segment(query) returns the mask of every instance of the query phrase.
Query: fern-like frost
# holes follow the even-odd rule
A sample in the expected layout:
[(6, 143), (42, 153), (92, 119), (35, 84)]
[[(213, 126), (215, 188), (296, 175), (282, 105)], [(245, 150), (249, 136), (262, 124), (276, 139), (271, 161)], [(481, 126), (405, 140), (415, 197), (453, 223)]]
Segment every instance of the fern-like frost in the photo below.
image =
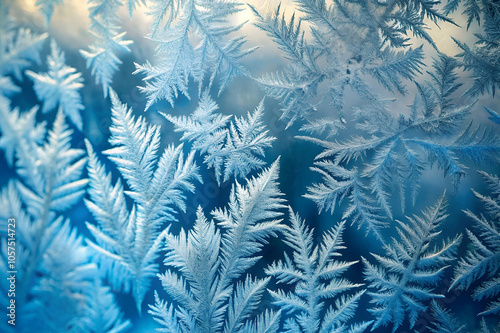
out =
[[(155, 102), (163, 99), (168, 101), (172, 106), (180, 93), (188, 97), (188, 84), (191, 77), (198, 82), (201, 88), (205, 75), (209, 75), (209, 89), (218, 76), (221, 92), (235, 76), (247, 75), (247, 71), (240, 63), (241, 58), (252, 52), (254, 49), (244, 49), (245, 40), (243, 36), (237, 37), (227, 37), (239, 31), (242, 25), (229, 25), (229, 18), (241, 10), (239, 3), (231, 1), (192, 0), (176, 1), (160, 1), (154, 0), (148, 14), (154, 18), (149, 38), (158, 44), (156, 54), (160, 59), (157, 64), (136, 64), (136, 73), (145, 74), (145, 86), (139, 87), (148, 97), (146, 109), (150, 108)], [(195, 44), (192, 40), (198, 40)]]
[(175, 125), (175, 131), (184, 133), (181, 140), (192, 142), (194, 148), (205, 154), (204, 162), (215, 171), (215, 175), (218, 183), (228, 180), (232, 176), (245, 178), (251, 171), (262, 168), (266, 163), (262, 160), (264, 153), (264, 149), (270, 147), (275, 138), (267, 135), (268, 133), (262, 120), (264, 109), (262, 100), (253, 113), (249, 113), (247, 118), (238, 118), (226, 125), (231, 117), (214, 113), (219, 107), (209, 96), (207, 91), (202, 96), (198, 107), (191, 117), (176, 117), (166, 114), (162, 114)]
[(43, 74), (30, 71), (25, 72), (34, 82), (34, 89), (40, 101), (44, 101), (42, 111), (47, 112), (59, 106), (62, 110), (71, 120), (79, 130), (82, 130), (82, 121), (80, 113), (84, 108), (79, 90), (83, 87), (83, 80), (80, 73), (73, 68), (66, 65), (64, 53), (59, 49), (56, 43), (52, 39), (51, 44), (51, 53), (47, 60), (48, 66), (48, 72)]
[(212, 220), (208, 221), (199, 207), (196, 221), (191, 231), (182, 230), (178, 236), (170, 234), (166, 235), (165, 248), (167, 252), (164, 261), (168, 271), (158, 276), (165, 290), (174, 302), (170, 305), (155, 295), (156, 303), (149, 311), (167, 332), (266, 332), (277, 332), (279, 325), (279, 313), (271, 311), (255, 316), (254, 313), (260, 303), (269, 279), (256, 279), (244, 273), (261, 258), (256, 255), (270, 236), (275, 236), (283, 227), (280, 223), (282, 201), (277, 185), (278, 161), (268, 169), (263, 171), (258, 177), (250, 179), (246, 186), (236, 185), (231, 194), (228, 209), (218, 209), (212, 213), (219, 226)]
[[(104, 96), (107, 96), (110, 87), (115, 73), (122, 62), (118, 55), (130, 52), (129, 46), (133, 41), (123, 39), (126, 32), (120, 32), (119, 19), (117, 12), (122, 4), (122, 0), (89, 0), (89, 16), (91, 20), (90, 31), (97, 41), (89, 46), (89, 50), (80, 50), (80, 52), (87, 62), (87, 68), (91, 68), (91, 72), (95, 77), (96, 83), (102, 85)], [(134, 0), (128, 1), (135, 3)]]
[(421, 216), (408, 217), (408, 223), (399, 222), (398, 232), (400, 240), (392, 239), (391, 244), (384, 245), (386, 256), (372, 254), (379, 264), (373, 264), (363, 258), (365, 266), (365, 278), (369, 283), (369, 294), (372, 298), (371, 302), (374, 306), (369, 310), (376, 318), (372, 329), (391, 325), (394, 333), (403, 323), (405, 318), (409, 318), (410, 328), (414, 326), (420, 313), (427, 309), (426, 302), (432, 299), (442, 298), (445, 296), (435, 293), (432, 287), (438, 284), (448, 263), (455, 259), (461, 236), (446, 240), (440, 245), (431, 245), (440, 233), (439, 226), (448, 217), (445, 213), (446, 200), (443, 195), (435, 205), (426, 209)]
[[(313, 237), (313, 230), (309, 229), (301, 219), (290, 209), (291, 226), (286, 229), (284, 242), (293, 250), (292, 258), (285, 255), (285, 260), (276, 262), (266, 269), (266, 273), (277, 278), (278, 283), (295, 284), (294, 291), (288, 293), (279, 289), (270, 292), (274, 299), (274, 303), (287, 312), (294, 313), (293, 319), (289, 319), (285, 325), (286, 332), (343, 332), (347, 329), (346, 322), (353, 317), (360, 297), (364, 294), (364, 290), (346, 297), (346, 292), (361, 285), (352, 283), (340, 277), (349, 267), (357, 263), (332, 260), (341, 254), (337, 251), (344, 249), (342, 238), (345, 222), (340, 223), (330, 231), (326, 232), (320, 245), (314, 246)], [(352, 331), (362, 331), (361, 327), (366, 328), (370, 323), (361, 323), (351, 327)], [(335, 303), (324, 310), (326, 301), (335, 298)]]
[(474, 226), (478, 233), (474, 233), (468, 230), (467, 233), (473, 244), (473, 250), (469, 252), (465, 258), (462, 258), (456, 269), (452, 284), (450, 288), (456, 288), (460, 290), (465, 290), (470, 288), (472, 284), (479, 280), (483, 280), (482, 284), (475, 288), (474, 297), (475, 300), (494, 298), (480, 314), (482, 315), (495, 314), (500, 312), (500, 276), (499, 278), (500, 269), (500, 179), (496, 176), (481, 172), (481, 174), (488, 184), (491, 194), (487, 196), (474, 191), (475, 196), (480, 199), (485, 207), (484, 214), (478, 215), (469, 210), (465, 211), (467, 215), (475, 224)]
[[(88, 146), (91, 162), (89, 166), (91, 200), (87, 204), (101, 228), (88, 224), (97, 242), (91, 244), (98, 254), (103, 268), (107, 272), (114, 288), (132, 292), (139, 312), (145, 294), (149, 289), (151, 278), (157, 273), (158, 267), (155, 261), (166, 233), (165, 223), (176, 221), (175, 215), (176, 209), (185, 210), (185, 192), (191, 192), (195, 189), (191, 181), (202, 181), (193, 160), (193, 152), (184, 159), (181, 147), (167, 147), (159, 159), (157, 154), (160, 138), (160, 127), (149, 125), (143, 117), (136, 117), (119, 100), (117, 96), (111, 89), (110, 93), (113, 104), (110, 142), (114, 147), (105, 152), (116, 165), (131, 190), (125, 192), (120, 183), (112, 186), (111, 179)], [(128, 210), (124, 197), (124, 192), (135, 201), (132, 210)]]
[[(411, 108), (410, 117), (394, 116), (388, 107), (389, 101), (375, 103), (368, 107), (355, 109), (356, 128), (367, 134), (354, 136), (341, 142), (302, 136), (298, 137), (324, 147), (323, 152), (317, 155), (313, 170), (322, 174), (323, 182), (309, 187), (306, 196), (315, 201), (320, 209), (334, 211), (336, 204), (344, 198), (349, 198), (350, 203), (343, 216), (354, 216), (353, 222), (367, 226), (369, 231), (377, 235), (380, 228), (386, 225), (386, 219), (392, 219), (391, 195), (398, 194), (403, 212), (405, 211), (407, 196), (414, 206), (419, 190), (422, 174), (426, 168), (435, 165), (451, 178), (455, 190), (457, 190), (462, 177), (466, 175), (467, 168), (461, 160), (468, 160), (477, 165), (498, 163), (500, 148), (500, 138), (494, 129), (473, 126), (472, 122), (461, 131), (456, 130), (470, 114), (474, 104), (454, 105), (450, 100), (461, 84), (457, 82), (458, 77), (455, 73), (458, 65), (457, 61), (442, 54), (434, 63), (434, 71), (429, 73), (433, 82), (417, 86), (419, 92)], [(436, 137), (444, 134), (455, 133), (450, 139), (440, 141)], [(365, 165), (356, 165), (355, 161), (363, 159)], [(347, 168), (343, 165), (354, 165)]]

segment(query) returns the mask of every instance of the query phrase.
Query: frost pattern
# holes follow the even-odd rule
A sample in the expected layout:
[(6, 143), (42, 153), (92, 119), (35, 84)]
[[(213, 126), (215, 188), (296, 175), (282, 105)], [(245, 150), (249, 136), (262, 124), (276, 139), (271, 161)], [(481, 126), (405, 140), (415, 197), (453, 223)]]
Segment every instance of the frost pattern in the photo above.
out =
[(165, 245), (167, 253), (164, 262), (168, 270), (159, 277), (165, 290), (177, 305), (162, 301), (156, 293), (156, 304), (152, 306), (150, 312), (163, 327), (164, 332), (278, 332), (280, 312), (267, 311), (255, 316), (254, 312), (259, 305), (269, 279), (255, 279), (248, 275), (244, 276), (245, 272), (259, 260), (258, 252), (269, 237), (274, 236), (283, 228), (280, 222), (282, 203), (276, 181), (278, 177), (278, 161), (268, 169), (263, 171), (258, 177), (250, 179), (246, 186), (236, 184), (231, 193), (228, 208), (214, 210), (212, 214), (218, 223), (218, 228), (213, 221), (207, 221), (201, 209), (198, 209), (196, 222), (192, 230), (188, 233), (182, 230), (178, 236), (167, 235)]
[[(481, 323), (481, 330), (488, 333), (499, 323), (498, 228), (500, 181), (494, 174), (499, 164), (498, 106), (494, 97), (499, 84), (500, 6), (491, 0), (450, 0), (445, 4), (424, 0), (295, 0), (293, 8), (280, 6), (271, 12), (230, 0), (88, 0), (93, 43), (75, 59), (67, 49), (68, 63), (55, 41), (66, 50), (64, 28), (56, 32), (59, 0), (36, 0), (36, 7), (46, 20), (45, 26), (30, 25), (16, 1), (0, 2), (0, 166), (9, 179), (0, 178), (0, 306), (5, 310), (11, 301), (7, 272), (12, 267), (10, 217), (16, 220), (16, 332), (126, 332), (140, 319), (126, 304), (134, 301), (140, 317), (151, 314), (163, 332), (345, 332), (418, 330), (418, 320), (424, 311), (435, 319), (425, 325), (431, 332), (465, 332)], [(454, 264), (461, 236), (444, 237), (458, 217), (446, 219), (444, 195), (436, 204), (402, 222), (390, 223), (426, 204), (421, 185), (428, 183), (433, 165), (442, 170), (456, 192), (471, 168), (479, 169), (490, 189), (473, 191), (485, 208), (481, 211), (466, 206), (462, 216), (472, 222), (467, 253)], [(155, 57), (145, 54), (145, 63), (136, 66), (136, 73), (143, 73), (142, 97), (133, 95), (126, 84), (131, 73), (122, 72), (116, 81), (122, 55), (132, 50), (121, 27), (120, 8), (127, 10), (134, 29), (137, 6), (144, 6), (151, 21), (149, 39), (158, 45)], [(310, 162), (323, 180), (297, 189), (320, 208), (334, 213), (333, 217), (308, 214), (306, 223), (289, 207), (289, 218), (282, 222), (286, 197), (300, 214), (307, 213), (299, 199), (280, 192), (278, 165), (276, 148), (282, 149), (282, 180), (303, 177), (296, 165)], [(241, 20), (247, 14), (259, 30), (284, 54), (285, 68), (260, 68), (250, 56), (247, 69), (242, 60), (257, 48), (247, 47)], [(157, 113), (137, 116), (119, 98), (135, 104), (145, 103), (148, 110), (158, 101), (199, 103), (192, 115), (163, 114), (182, 135), (180, 146), (167, 141), (169, 131), (147, 121), (159, 122)], [(453, 36), (461, 52), (456, 55), (446, 55), (427, 29), (434, 25), (449, 26), (461, 10), (469, 25), (458, 31), (475, 30), (476, 36)], [(475, 323), (461, 323), (453, 306), (445, 306), (446, 288), (463, 290), (485, 305)], [(245, 116), (231, 118), (233, 97), (222, 95), (236, 76), (248, 76), (241, 81), (264, 92), (255, 94), (253, 88), (240, 94), (236, 106), (252, 97), (257, 108)], [(92, 117), (99, 113), (109, 97), (111, 106), (110, 147), (93, 146)], [(194, 161), (202, 162), (215, 173), (217, 198), (209, 204), (201, 173)], [(286, 131), (269, 133), (265, 123), (274, 112), (275, 98), (280, 105)], [(83, 82), (85, 63), (105, 95), (96, 97), (93, 82)], [(314, 162), (304, 160), (312, 141), (324, 149)], [(394, 107), (414, 87), (414, 102), (404, 111)], [(156, 277), (163, 286), (147, 309)], [(349, 228), (349, 222), (378, 237), (373, 239)], [(197, 88), (200, 101), (190, 102), (178, 95), (188, 96)], [(354, 245), (362, 243), (361, 254), (371, 252), (371, 259), (360, 258)], [(364, 262), (364, 276), (353, 273), (360, 260)], [(316, 222), (338, 220), (337, 224), (324, 229)], [(13, 332), (13, 326), (2, 320), (0, 331)], [(436, 55), (432, 68), (422, 73), (432, 54)], [(134, 54), (142, 54), (141, 42), (135, 44)], [(45, 48), (48, 28), (53, 42)], [(234, 183), (225, 203), (225, 189)], [(264, 262), (270, 252), (276, 262)], [(220, 100), (212, 97), (218, 85)], [(73, 133), (67, 119), (80, 131)], [(282, 63), (274, 57), (267, 65)], [(297, 129), (307, 134), (295, 137)], [(446, 282), (453, 273), (451, 288)], [(208, 212), (214, 202), (218, 208)]]
[(32, 71), (26, 71), (26, 73), (33, 81), (35, 86), (34, 88), (39, 100), (43, 101), (43, 106), (42, 111), (47, 112), (58, 107), (66, 114), (79, 130), (82, 130), (82, 119), (80, 113), (85, 108), (82, 102), (82, 98), (79, 91), (83, 86), (83, 80), (80, 73), (73, 68), (65, 64), (65, 58), (64, 54), (58, 47), (55, 41), (51, 41), (51, 53), (47, 60), (48, 68), (48, 73), (36, 73)]
[(379, 264), (373, 264), (363, 258), (365, 266), (365, 278), (369, 285), (369, 294), (372, 298), (371, 302), (375, 306), (368, 310), (376, 317), (373, 328), (390, 325), (395, 333), (407, 316), (412, 329), (421, 311), (425, 311), (427, 307), (424, 302), (444, 297), (444, 295), (435, 293), (432, 287), (438, 285), (448, 263), (456, 258), (457, 248), (461, 240), (461, 236), (444, 241), (441, 246), (431, 245), (440, 233), (439, 226), (446, 218), (445, 209), (446, 205), (444, 195), (435, 205), (426, 209), (421, 216), (408, 217), (408, 223), (399, 222), (398, 232), (400, 240), (393, 239), (391, 244), (384, 245), (386, 256), (371, 253)]
[[(343, 218), (351, 217), (355, 223), (366, 226), (368, 232), (372, 232), (379, 237), (380, 228), (385, 228), (384, 215), (392, 219), (392, 208), (389, 203), (391, 195), (395, 193), (399, 195), (402, 208), (404, 212), (407, 194), (413, 206), (420, 188), (419, 183), (425, 168), (435, 165), (451, 178), (456, 190), (467, 169), (462, 160), (467, 159), (477, 164), (484, 163), (497, 164), (500, 150), (500, 138), (494, 129), (476, 127), (470, 122), (462, 131), (457, 131), (470, 113), (474, 103), (463, 105), (454, 105), (452, 98), (461, 85), (456, 74), (457, 63), (455, 59), (442, 55), (434, 63), (434, 71), (430, 73), (433, 82), (417, 86), (419, 94), (415, 98), (408, 117), (403, 115), (394, 116), (389, 109), (390, 101), (375, 103), (370, 106), (354, 110), (356, 127), (367, 135), (356, 135), (344, 142), (322, 140), (312, 137), (298, 137), (324, 147), (324, 151), (317, 156), (313, 170), (322, 174), (323, 182), (309, 187), (306, 196), (316, 202), (320, 210), (334, 211), (337, 203), (346, 198), (350, 201)], [(350, 167), (352, 160), (364, 159), (365, 164)], [(457, 133), (450, 139), (441, 141), (440, 137), (450, 133)]]
[[(467, 16), (467, 30), (475, 20), (478, 24), (483, 26), (483, 32), (474, 35), (478, 38), (475, 45), (471, 47), (455, 38), (453, 39), (463, 52), (457, 55), (463, 59), (463, 64), (465, 68), (473, 73), (474, 83), (466, 92), (473, 97), (481, 94), (490, 93), (494, 96), (496, 89), (500, 87), (500, 58), (499, 54), (500, 50), (500, 6), (497, 2), (489, 0), (467, 0), (465, 3), (465, 9), (463, 13)], [(448, 12), (452, 12), (458, 9), (462, 0), (449, 0), (444, 9)]]
[(89, 0), (89, 16), (91, 20), (90, 32), (94, 35), (96, 41), (89, 46), (89, 50), (80, 50), (81, 54), (87, 61), (87, 68), (91, 68), (91, 72), (95, 77), (96, 83), (102, 85), (104, 96), (107, 96), (114, 75), (122, 62), (117, 55), (130, 52), (129, 46), (133, 41), (123, 39), (126, 32), (120, 32), (119, 19), (117, 12), (122, 4), (121, 0)]
[[(201, 180), (193, 160), (193, 152), (184, 159), (181, 146), (177, 147), (171, 146), (165, 149), (159, 159), (157, 153), (160, 141), (160, 127), (150, 125), (141, 117), (134, 117), (131, 110), (127, 110), (127, 106), (121, 103), (115, 93), (111, 90), (112, 107), (112, 121), (110, 142), (114, 147), (105, 152), (116, 165), (131, 190), (124, 192), (120, 182), (113, 186), (110, 177), (97, 159), (88, 142), (90, 185), (89, 193), (91, 198), (87, 205), (101, 228), (86, 224), (97, 241), (89, 244), (96, 250), (104, 271), (108, 272), (110, 281), (114, 288), (132, 292), (139, 312), (145, 294), (149, 288), (151, 278), (157, 274), (158, 266), (155, 262), (168, 229), (160, 228), (167, 222), (176, 221), (175, 215), (176, 209), (185, 210), (185, 193), (194, 191), (193, 180)], [(125, 200), (124, 193), (134, 200), (133, 208), (129, 212)]]
[[(2, 250), (0, 258), (1, 275), (2, 279), (0, 303), (6, 307), (10, 304), (6, 297), (9, 291), (8, 271), (14, 270), (6, 253), (7, 246), (15, 248), (16, 292), (17, 326), (7, 325), (5, 321), (1, 324), (4, 331), (29, 332), (36, 330), (47, 332), (60, 332), (70, 327), (89, 332), (87, 319), (90, 313), (99, 312), (94, 317), (110, 323), (106, 326), (111, 331), (116, 328), (116, 332), (120, 332), (129, 325), (129, 321), (122, 321), (122, 313), (117, 309), (112, 293), (107, 296), (107, 307), (114, 309), (111, 313), (103, 314), (92, 301), (95, 292), (97, 267), (90, 262), (89, 249), (83, 243), (83, 238), (71, 225), (70, 221), (58, 215), (64, 212), (79, 201), (85, 192), (88, 180), (81, 177), (86, 161), (83, 150), (72, 148), (70, 143), (72, 131), (67, 128), (62, 111), (58, 113), (51, 129), (47, 134), (44, 127), (34, 121), (36, 108), (26, 114), (10, 110), (8, 103), (0, 101), (3, 114), (8, 121), (2, 122), (2, 140), (8, 128), (10, 133), (20, 124), (16, 120), (21, 119), (28, 132), (9, 136), (17, 159), (11, 161), (15, 166), (20, 180), (12, 180), (2, 191), (0, 195), (1, 219), (6, 220), (14, 218), (16, 245), (5, 237), (1, 238)], [(12, 230), (7, 235), (11, 237)]]
[[(322, 242), (315, 246), (313, 240), (313, 231), (306, 226), (304, 221), (289, 208), (291, 225), (285, 232), (285, 242), (293, 251), (292, 259), (285, 254), (285, 260), (276, 262), (266, 269), (266, 273), (277, 278), (278, 283), (292, 284), (296, 286), (293, 292), (289, 293), (279, 289), (270, 292), (275, 299), (274, 303), (287, 312), (295, 313), (293, 319), (288, 319), (285, 324), (285, 332), (344, 332), (347, 328), (344, 323), (353, 317), (359, 300), (365, 291), (360, 291), (355, 294), (346, 296), (346, 292), (362, 285), (354, 284), (345, 279), (341, 279), (340, 275), (357, 262), (345, 262), (332, 259), (340, 255), (339, 250), (345, 249), (342, 240), (342, 233), (345, 226), (344, 221), (324, 234)], [(363, 332), (372, 322), (364, 322), (350, 328), (350, 332)], [(336, 298), (334, 306), (329, 306), (324, 313), (326, 300)]]
[(253, 49), (244, 49), (245, 40), (243, 36), (235, 37), (228, 37), (240, 30), (242, 24), (233, 26), (229, 22), (229, 18), (241, 10), (241, 4), (232, 0), (224, 1), (200, 0), (171, 0), (167, 1), (159, 0), (153, 0), (149, 14), (153, 19), (149, 38), (158, 44), (156, 54), (159, 59), (157, 64), (146, 63), (142, 65), (136, 64), (136, 73), (145, 74), (145, 86), (139, 87), (148, 97), (146, 110), (156, 102), (163, 99), (168, 101), (172, 106), (179, 93), (189, 97), (188, 90), (188, 84), (191, 77), (202, 87), (205, 75), (209, 75), (208, 87), (211, 87), (215, 79), (219, 78), (221, 92), (235, 76), (242, 75), (247, 75), (247, 71), (240, 63), (241, 58), (251, 53)]
[(500, 179), (496, 176), (481, 172), (481, 174), (488, 184), (491, 194), (487, 196), (474, 191), (475, 196), (481, 200), (485, 208), (483, 214), (478, 215), (469, 210), (464, 211), (468, 217), (474, 221), (474, 226), (478, 233), (474, 233), (468, 230), (467, 233), (473, 245), (473, 250), (469, 252), (465, 258), (462, 258), (455, 270), (455, 274), (451, 288), (456, 288), (460, 290), (465, 290), (471, 287), (473, 283), (479, 280), (484, 280), (481, 285), (475, 288), (474, 295), (475, 300), (494, 298), (480, 314), (483, 315), (500, 313), (500, 198)]
[[(435, 3), (424, 1), (384, 1), (335, 1), (330, 4), (323, 0), (301, 0), (295, 2), (302, 18), (296, 21), (294, 13), (288, 21), (279, 5), (272, 14), (262, 14), (252, 6), (257, 20), (256, 25), (273, 39), (288, 61), (288, 65), (283, 71), (266, 75), (257, 80), (268, 95), (278, 99), (283, 108), (282, 118), (288, 120), (289, 125), (298, 119), (303, 119), (315, 111), (319, 104), (327, 102), (339, 113), (343, 113), (345, 88), (351, 87), (362, 98), (372, 102), (378, 99), (371, 89), (367, 76), (375, 78), (379, 83), (390, 91), (405, 93), (403, 79), (411, 79), (421, 71), (423, 55), (422, 47), (413, 48), (409, 47), (408, 38), (409, 34), (422, 38), (436, 47), (426, 30), (424, 16), (434, 22), (453, 22), (435, 8)], [(305, 37), (305, 31), (302, 27), (302, 22), (307, 22), (310, 26), (310, 38)]]
[(434, 299), (431, 306), (432, 308), (432, 314), (436, 321), (429, 327), (430, 331), (434, 333), (466, 333), (466, 325), (461, 325), (455, 317), (449, 311), (444, 308), (437, 302)]
[(39, 34), (32, 32), (29, 28), (18, 27), (9, 15), (9, 9), (6, 4), (1, 3), (0, 8), (0, 94), (9, 95), (20, 92), (20, 88), (16, 86), (9, 75), (13, 75), (17, 81), (22, 80), (22, 75), (23, 71), (34, 63), (36, 64), (40, 63), (40, 52), (44, 42), (48, 35), (47, 33)]
[(217, 104), (212, 100), (206, 91), (201, 97), (198, 107), (189, 118), (184, 116), (176, 117), (162, 113), (164, 117), (175, 125), (175, 131), (184, 133), (180, 141), (189, 141), (193, 143), (193, 148), (198, 150), (205, 155), (204, 160), (208, 167), (214, 169), (216, 178), (219, 184), (228, 180), (233, 175), (237, 177), (245, 177), (253, 170), (262, 168), (265, 164), (263, 160), (265, 148), (271, 147), (274, 137), (269, 136), (262, 119), (264, 110), (263, 100), (258, 106), (253, 113), (248, 113), (247, 119), (237, 118), (227, 126), (230, 116), (224, 116), (215, 112), (218, 108)]

